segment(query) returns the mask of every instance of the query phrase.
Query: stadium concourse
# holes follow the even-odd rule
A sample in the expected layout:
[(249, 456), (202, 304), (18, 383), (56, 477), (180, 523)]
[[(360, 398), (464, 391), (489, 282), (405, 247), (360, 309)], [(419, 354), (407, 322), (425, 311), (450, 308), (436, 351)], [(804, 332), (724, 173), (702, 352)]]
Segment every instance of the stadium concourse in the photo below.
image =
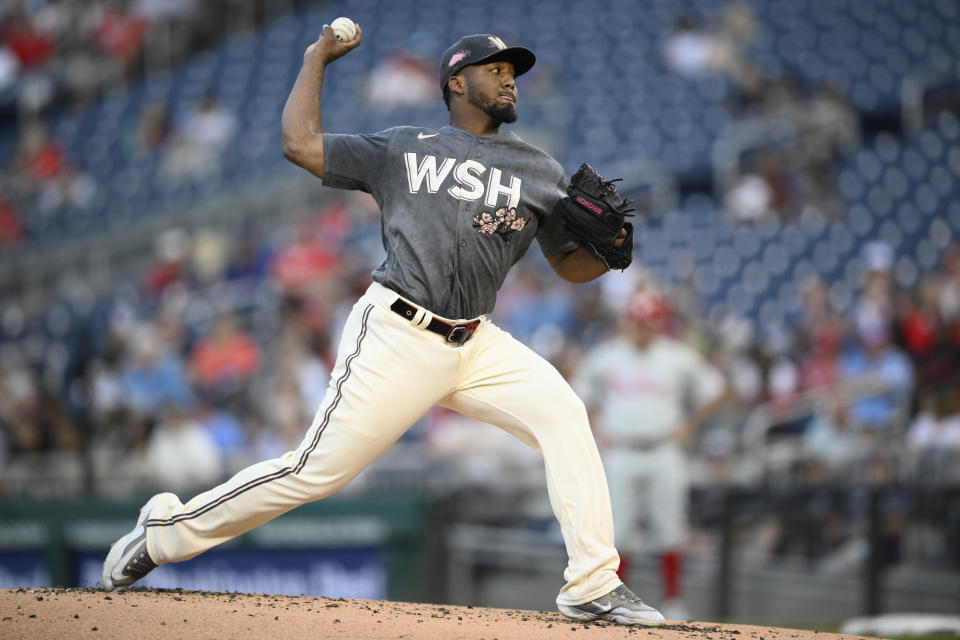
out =
[[(840, 620), (870, 609), (903, 608), (956, 613), (960, 516), (954, 500), (960, 465), (960, 103), (957, 96), (960, 8), (950, 0), (837, 0), (825, 12), (818, 0), (558, 1), (550, 12), (531, 0), (308, 2), (251, 2), (249, 13), (228, 11), (231, 2), (7, 2), (0, 11), (0, 491), (7, 501), (134, 500), (160, 487), (186, 494), (296, 445), (320, 400), (345, 312), (383, 256), (376, 205), (368, 197), (333, 195), (283, 161), (279, 117), (305, 48), (326, 21), (347, 14), (363, 26), (364, 42), (327, 81), (324, 124), (334, 132), (374, 131), (399, 122), (430, 127), (448, 117), (435, 89), (436, 59), (460, 32), (492, 33), (537, 51), (538, 65), (520, 81), (518, 134), (556, 156), (570, 174), (583, 160), (614, 177), (640, 202), (635, 266), (589, 285), (571, 286), (553, 276), (542, 257), (530, 254), (501, 290), (494, 319), (571, 376), (587, 352), (616, 332), (628, 292), (641, 282), (658, 287), (669, 304), (669, 332), (697, 348), (726, 376), (734, 399), (691, 440), (693, 487), (690, 609), (698, 616), (757, 616), (789, 601), (798, 618)], [(403, 491), (455, 509), (447, 514), (451, 564), (483, 555), (483, 544), (453, 525), (500, 526), (533, 558), (554, 543), (537, 456), (444, 410), (429, 414), (348, 489), (350, 497)], [(728, 521), (716, 492), (725, 487), (738, 495), (739, 571), (771, 580), (763, 613), (740, 601), (718, 605), (711, 573)], [(469, 566), (473, 587), (462, 592), (478, 604), (500, 604), (554, 587), (500, 590), (496, 566)], [(878, 549), (890, 599), (859, 598), (867, 548)], [(5, 563), (1, 586), (45, 586), (52, 578), (44, 559), (36, 567)], [(882, 544), (868, 545), (874, 516), (883, 524)], [(869, 508), (874, 491), (884, 491), (878, 513)], [(461, 603), (448, 589), (436, 601)], [(78, 570), (62, 579), (80, 585)]]

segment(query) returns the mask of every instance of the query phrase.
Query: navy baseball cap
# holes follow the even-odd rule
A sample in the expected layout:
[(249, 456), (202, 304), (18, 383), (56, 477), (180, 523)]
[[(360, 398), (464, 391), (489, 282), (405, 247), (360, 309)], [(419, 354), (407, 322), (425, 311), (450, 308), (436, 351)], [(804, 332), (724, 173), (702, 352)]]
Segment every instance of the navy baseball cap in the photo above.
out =
[(445, 51), (441, 60), (439, 72), (439, 78), (441, 89), (447, 85), (449, 78), (466, 66), (503, 60), (514, 64), (515, 76), (519, 76), (528, 71), (534, 66), (536, 58), (533, 52), (526, 48), (517, 46), (509, 47), (498, 37), (488, 34), (476, 34), (463, 37)]

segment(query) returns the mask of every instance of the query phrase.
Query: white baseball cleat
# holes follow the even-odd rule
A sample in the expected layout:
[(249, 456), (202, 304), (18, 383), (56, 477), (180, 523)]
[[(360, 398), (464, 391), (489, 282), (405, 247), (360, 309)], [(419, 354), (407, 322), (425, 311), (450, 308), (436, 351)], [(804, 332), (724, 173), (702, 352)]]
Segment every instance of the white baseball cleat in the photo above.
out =
[(559, 605), (560, 612), (565, 616), (573, 619), (585, 621), (604, 620), (626, 625), (660, 626), (665, 623), (665, 618), (655, 609), (647, 605), (622, 583), (619, 587), (605, 595), (588, 602), (577, 605)]
[(150, 512), (159, 499), (174, 494), (156, 494), (141, 509), (135, 528), (115, 542), (111, 547), (103, 565), (102, 578), (103, 590), (110, 591), (126, 588), (146, 575), (158, 565), (147, 553), (145, 521), (149, 518)]

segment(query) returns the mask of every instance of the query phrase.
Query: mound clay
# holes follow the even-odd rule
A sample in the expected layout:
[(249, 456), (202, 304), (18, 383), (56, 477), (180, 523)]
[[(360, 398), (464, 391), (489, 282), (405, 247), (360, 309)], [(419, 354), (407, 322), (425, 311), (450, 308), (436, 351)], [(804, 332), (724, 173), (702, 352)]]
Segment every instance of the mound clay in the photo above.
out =
[(576, 638), (580, 640), (624, 638), (663, 640), (836, 640), (853, 636), (768, 627), (694, 622), (674, 623), (660, 628), (626, 627), (608, 623), (582, 623), (569, 621), (556, 612), (497, 609), (379, 601), (136, 588), (122, 593), (107, 593), (92, 589), (56, 588), (0, 589), (0, 639), (82, 638), (140, 640), (182, 638), (190, 640), (213, 640), (279, 638), (283, 640), (338, 638), (365, 639), (454, 639), (483, 640)]

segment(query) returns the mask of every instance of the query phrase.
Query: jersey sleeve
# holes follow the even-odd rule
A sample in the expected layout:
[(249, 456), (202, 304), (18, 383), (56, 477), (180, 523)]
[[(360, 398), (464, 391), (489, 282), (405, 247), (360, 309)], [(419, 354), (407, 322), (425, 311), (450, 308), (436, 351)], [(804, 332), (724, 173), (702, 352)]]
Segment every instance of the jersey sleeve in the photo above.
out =
[(323, 185), (340, 189), (360, 190), (376, 196), (388, 153), (388, 148), (392, 137), (390, 130), (372, 134), (323, 134), (324, 156), (324, 168)]
[(726, 383), (722, 373), (718, 370), (698, 352), (690, 349), (685, 365), (685, 378), (690, 399), (697, 408), (701, 407), (712, 401), (723, 393)]
[(548, 193), (543, 211), (544, 213), (536, 237), (544, 256), (548, 258), (556, 254), (567, 253), (576, 249), (579, 245), (575, 238), (564, 228), (561, 217), (555, 208), (556, 204), (567, 195), (566, 190), (568, 183), (567, 177), (561, 172), (561, 177), (552, 190)]

